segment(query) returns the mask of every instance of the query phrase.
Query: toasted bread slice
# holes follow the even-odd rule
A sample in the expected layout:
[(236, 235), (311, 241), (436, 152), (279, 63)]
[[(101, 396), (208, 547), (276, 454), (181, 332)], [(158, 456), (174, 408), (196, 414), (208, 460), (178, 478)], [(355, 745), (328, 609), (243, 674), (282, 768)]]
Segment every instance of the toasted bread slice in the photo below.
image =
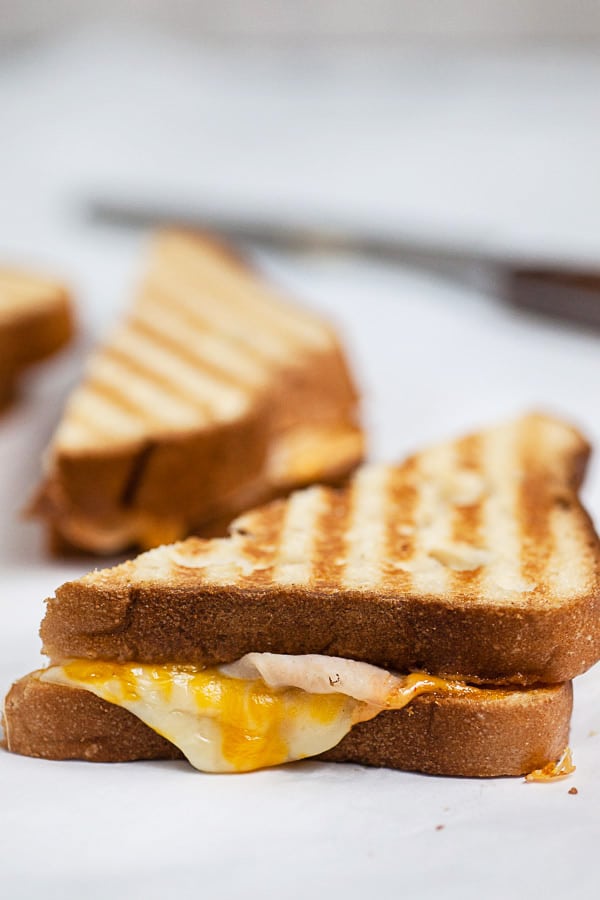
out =
[(357, 421), (357, 395), (334, 331), (317, 316), (289, 304), (230, 252), (207, 237), (169, 230), (156, 238), (147, 272), (130, 314), (90, 362), (84, 380), (71, 397), (48, 452), (46, 477), (36, 507), (62, 542), (97, 553), (113, 553), (134, 545), (148, 547), (202, 530), (209, 522), (230, 519), (242, 510), (312, 481), (335, 482), (349, 473), (363, 457), (363, 437)]
[(10, 400), (13, 394), (16, 378), (24, 368), (52, 354), (68, 342), (74, 332), (70, 298), (64, 286), (52, 280), (25, 272), (5, 269), (0, 271), (0, 408)]
[(585, 670), (600, 658), (600, 550), (598, 538), (576, 495), (589, 450), (585, 440), (570, 426), (538, 414), (415, 454), (400, 466), (364, 466), (345, 489), (311, 487), (238, 518), (228, 539), (196, 539), (157, 548), (115, 568), (95, 572), (62, 586), (48, 603), (41, 631), (45, 653), (54, 661), (72, 657), (214, 665), (233, 661), (254, 650), (291, 654), (321, 653), (360, 660), (401, 672), (418, 670), (477, 683), (526, 684), (564, 682)]
[[(557, 759), (567, 744), (572, 702), (571, 684), (522, 690), (481, 690), (476, 698), (432, 695), (417, 698), (401, 711), (388, 711), (367, 722), (356, 725), (337, 746), (320, 757), (325, 760), (344, 761), (445, 775), (482, 776), (518, 775), (527, 773)], [(6, 742), (9, 750), (25, 755), (50, 759), (77, 759), (105, 762), (119, 762), (140, 759), (179, 759), (182, 755), (178, 749), (125, 709), (102, 700), (87, 691), (39, 681), (36, 672), (16, 682), (7, 696), (4, 709)]]

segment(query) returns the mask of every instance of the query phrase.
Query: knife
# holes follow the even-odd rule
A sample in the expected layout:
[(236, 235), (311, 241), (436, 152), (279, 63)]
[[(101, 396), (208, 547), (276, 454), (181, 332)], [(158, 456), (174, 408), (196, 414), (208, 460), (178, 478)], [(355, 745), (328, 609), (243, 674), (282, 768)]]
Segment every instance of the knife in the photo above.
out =
[(297, 252), (342, 252), (394, 260), (430, 270), (448, 278), (471, 281), (474, 272), (484, 275), (500, 297), (513, 305), (600, 329), (600, 264), (585, 262), (554, 263), (547, 259), (531, 259), (485, 246), (469, 246), (407, 232), (388, 232), (346, 222), (327, 221), (320, 217), (319, 223), (300, 214), (257, 213), (207, 204), (204, 208), (190, 209), (178, 203), (153, 202), (144, 198), (124, 198), (103, 196), (89, 199), (85, 208), (91, 221), (131, 227), (144, 227), (171, 224), (209, 231), (233, 242), (250, 243)]

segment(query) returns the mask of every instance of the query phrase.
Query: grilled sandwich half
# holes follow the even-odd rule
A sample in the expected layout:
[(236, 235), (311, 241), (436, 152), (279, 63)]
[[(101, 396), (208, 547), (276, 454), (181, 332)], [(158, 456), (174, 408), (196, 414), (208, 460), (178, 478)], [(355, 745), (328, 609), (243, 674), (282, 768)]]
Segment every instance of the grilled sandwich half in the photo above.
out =
[(23, 271), (4, 269), (0, 271), (0, 409), (12, 398), (17, 377), (22, 370), (54, 353), (68, 342), (73, 333), (73, 320), (70, 298), (64, 286), (52, 280)]
[(600, 659), (600, 549), (597, 535), (577, 496), (589, 448), (570, 425), (534, 414), (416, 454), (398, 466), (371, 466), (360, 469), (346, 488), (311, 487), (237, 518), (227, 539), (193, 539), (152, 550), (127, 563), (63, 585), (49, 601), (40, 634), (51, 666), (16, 683), (4, 705), (8, 749), (35, 756), (105, 760), (186, 756), (201, 769), (235, 772), (325, 753), (327, 758), (448, 774), (473, 775), (520, 774), (554, 761), (566, 746), (571, 708), (571, 679)]
[(334, 482), (344, 478), (363, 457), (363, 435), (358, 423), (357, 396), (341, 349), (333, 330), (318, 317), (284, 300), (230, 251), (208, 237), (169, 230), (155, 239), (147, 271), (129, 315), (90, 361), (83, 381), (70, 398), (47, 454), (45, 480), (34, 508), (48, 523), (56, 546), (67, 545), (98, 553), (113, 553), (131, 546), (149, 547), (199, 531), (221, 533), (234, 515), (249, 507), (313, 481)]

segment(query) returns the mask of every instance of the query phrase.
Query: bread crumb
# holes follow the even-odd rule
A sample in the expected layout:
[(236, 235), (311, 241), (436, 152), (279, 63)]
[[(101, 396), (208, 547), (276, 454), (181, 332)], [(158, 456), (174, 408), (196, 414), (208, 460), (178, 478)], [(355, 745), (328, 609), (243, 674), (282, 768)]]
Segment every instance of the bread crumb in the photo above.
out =
[(578, 789), (574, 786), (569, 789), (568, 794), (573, 795), (577, 795), (578, 793)]
[(598, 735), (598, 732), (595, 730), (590, 730), (588, 735), (589, 737), (593, 737)]

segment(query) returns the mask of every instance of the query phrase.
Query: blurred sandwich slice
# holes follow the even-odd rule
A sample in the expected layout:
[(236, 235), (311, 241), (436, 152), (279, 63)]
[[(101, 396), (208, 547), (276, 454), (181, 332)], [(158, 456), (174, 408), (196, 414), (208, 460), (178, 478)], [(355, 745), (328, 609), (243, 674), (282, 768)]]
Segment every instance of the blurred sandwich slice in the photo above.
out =
[(284, 300), (233, 253), (207, 236), (168, 230), (155, 239), (145, 277), (128, 316), (90, 360), (82, 383), (74, 390), (46, 455), (45, 479), (34, 508), (48, 523), (55, 547), (74, 547), (101, 554), (120, 552), (131, 546), (146, 548), (194, 533), (222, 532), (232, 517), (246, 508), (311, 482), (336, 482), (348, 475), (363, 457), (363, 436), (358, 421), (356, 392), (334, 330), (319, 317)]
[(18, 376), (25, 368), (55, 353), (69, 341), (73, 332), (73, 321), (70, 298), (64, 286), (55, 281), (20, 270), (0, 269), (0, 409), (12, 399)]

